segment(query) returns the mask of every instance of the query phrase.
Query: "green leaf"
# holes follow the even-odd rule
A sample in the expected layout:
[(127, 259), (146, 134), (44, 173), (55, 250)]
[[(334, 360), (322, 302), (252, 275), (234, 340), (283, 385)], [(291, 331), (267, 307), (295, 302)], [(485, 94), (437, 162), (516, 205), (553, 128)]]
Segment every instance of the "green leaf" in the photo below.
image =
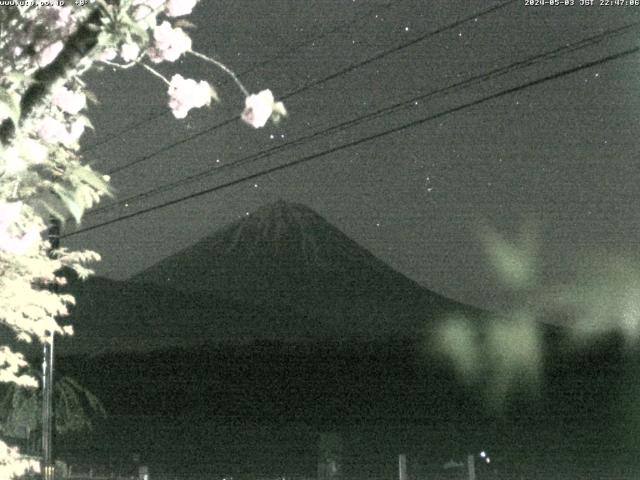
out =
[(89, 167), (85, 165), (77, 169), (73, 172), (73, 176), (82, 182), (92, 187), (101, 194), (106, 194), (111, 196), (112, 192), (110, 187), (108, 183), (98, 174)]
[(141, 43), (146, 44), (149, 40), (149, 36), (148, 32), (146, 28), (142, 27), (136, 22), (130, 20), (125, 22), (130, 33), (132, 38), (137, 40)]
[(67, 210), (71, 213), (76, 223), (80, 223), (84, 210), (83, 206), (78, 203), (75, 194), (67, 189), (60, 185), (53, 185), (53, 189), (54, 191), (62, 201)]
[[(95, 93), (90, 90), (86, 89), (85, 90), (85, 95), (88, 101), (96, 105), (100, 105), (100, 102), (98, 98)], [(94, 126), (90, 127), (93, 128), (93, 127)]]
[(52, 193), (47, 192), (39, 195), (39, 196), (34, 202), (33, 206), (38, 214), (46, 218), (46, 216), (52, 216), (64, 223), (67, 219), (65, 212), (65, 206), (60, 198)]
[(81, 124), (85, 127), (90, 129), (95, 130), (95, 127), (87, 116), (80, 114), (76, 116), (76, 121)]
[(184, 19), (179, 19), (174, 23), (174, 27), (176, 28), (189, 29), (195, 29), (196, 25)]
[(20, 72), (10, 72), (6, 74), (5, 79), (11, 83), (14, 84), (21, 84), (25, 83), (29, 80), (28, 76)]
[(18, 95), (14, 93), (4, 90), (0, 90), (0, 119), (10, 117), (16, 127), (19, 123), (21, 111), (20, 106), (20, 100)]

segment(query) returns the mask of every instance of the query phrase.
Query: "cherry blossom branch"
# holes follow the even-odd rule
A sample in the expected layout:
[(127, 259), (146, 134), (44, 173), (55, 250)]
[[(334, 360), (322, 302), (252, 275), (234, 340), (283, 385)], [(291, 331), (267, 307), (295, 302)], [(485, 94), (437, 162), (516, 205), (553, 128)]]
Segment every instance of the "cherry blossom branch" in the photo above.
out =
[(140, 63), (135, 61), (124, 64), (122, 64), (108, 60), (101, 59), (99, 62), (112, 67), (124, 70), (135, 66), (139, 64)]
[(220, 62), (205, 55), (200, 53), (193, 50), (189, 50), (188, 54), (189, 53), (199, 58), (216, 66), (228, 74), (233, 79), (236, 84), (240, 89), (246, 98), (250, 95), (249, 91), (246, 88), (240, 81), (237, 77), (235, 73), (225, 65)]
[(140, 62), (136, 62), (136, 63), (144, 68), (150, 72), (150, 73), (159, 78), (168, 85), (171, 86), (171, 82), (165, 77), (160, 73), (151, 67), (145, 64)]
[[(54, 61), (38, 70), (34, 76), (34, 81), (21, 98), (19, 123), (29, 116), (34, 108), (45, 99), (53, 84), (66, 75), (69, 70), (77, 66), (81, 59), (87, 55), (98, 43), (98, 37), (104, 14), (102, 9), (96, 8), (88, 17), (84, 23), (71, 35)], [(0, 143), (7, 144), (15, 134), (17, 126), (11, 119), (5, 119), (0, 125)]]

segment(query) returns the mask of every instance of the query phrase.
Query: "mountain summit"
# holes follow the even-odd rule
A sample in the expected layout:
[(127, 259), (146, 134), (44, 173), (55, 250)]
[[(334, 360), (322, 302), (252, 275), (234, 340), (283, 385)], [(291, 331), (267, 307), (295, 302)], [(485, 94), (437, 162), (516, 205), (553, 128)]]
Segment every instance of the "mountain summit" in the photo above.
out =
[[(264, 302), (300, 300), (300, 296), (322, 296), (329, 288), (334, 294), (351, 296), (367, 287), (378, 287), (378, 284), (366, 285), (377, 277), (391, 274), (389, 268), (306, 206), (279, 201), (264, 207), (135, 276), (133, 280), (173, 287), (180, 290), (199, 290), (218, 291), (245, 300), (247, 294)], [(393, 272), (392, 283), (408, 283), (406, 279)]]
[(219, 231), (135, 276), (134, 280), (169, 286), (182, 290), (199, 290), (220, 291), (245, 300), (247, 292), (263, 300), (275, 300), (292, 297), (298, 299), (301, 290), (311, 294), (330, 287), (335, 290), (338, 285), (326, 285), (323, 281), (342, 273), (351, 275), (380, 269), (380, 262), (313, 211), (305, 206), (280, 201), (269, 205)]
[(280, 320), (286, 319), (284, 329), (306, 338), (354, 336), (361, 339), (414, 336), (434, 316), (454, 310), (470, 310), (469, 308), (425, 289), (391, 268), (348, 237), (318, 214), (304, 205), (279, 201), (262, 208), (133, 277), (132, 281), (148, 283), (187, 292), (208, 292), (224, 298), (270, 311)]

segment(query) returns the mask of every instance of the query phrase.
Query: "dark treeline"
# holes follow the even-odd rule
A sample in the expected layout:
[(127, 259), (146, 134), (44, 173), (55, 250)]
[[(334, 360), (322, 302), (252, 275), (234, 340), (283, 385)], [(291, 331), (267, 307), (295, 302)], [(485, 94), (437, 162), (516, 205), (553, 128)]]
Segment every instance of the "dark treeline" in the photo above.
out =
[[(506, 466), (532, 462), (532, 468), (553, 462), (558, 468), (589, 470), (612, 464), (635, 468), (637, 395), (636, 355), (623, 349), (622, 341), (614, 335), (583, 348), (572, 347), (553, 329), (549, 329), (542, 382), (534, 389), (517, 385), (501, 408), (490, 408), (480, 386), (460, 383), (449, 363), (425, 352), (424, 346), (404, 341), (354, 344), (289, 344), (278, 342), (168, 349), (151, 352), (94, 356), (62, 357), (58, 362), (59, 371), (75, 376), (102, 399), (111, 415), (98, 435), (102, 442), (110, 435), (118, 449), (147, 449), (166, 461), (168, 457), (157, 452), (179, 449), (175, 462), (186, 456), (211, 458), (213, 448), (221, 458), (242, 454), (249, 464), (269, 450), (275, 457), (302, 455), (306, 463), (314, 457), (318, 431), (339, 431), (349, 441), (352, 459), (373, 448), (386, 458), (396, 450), (406, 450), (421, 458), (431, 455), (435, 462), (461, 452), (490, 448), (499, 452)], [(267, 427), (271, 433), (256, 440), (251, 432)], [(69, 440), (68, 447), (76, 452), (83, 449)], [(236, 439), (224, 442), (214, 431)], [(298, 433), (286, 436), (292, 424)], [(153, 437), (152, 447), (143, 446)]]

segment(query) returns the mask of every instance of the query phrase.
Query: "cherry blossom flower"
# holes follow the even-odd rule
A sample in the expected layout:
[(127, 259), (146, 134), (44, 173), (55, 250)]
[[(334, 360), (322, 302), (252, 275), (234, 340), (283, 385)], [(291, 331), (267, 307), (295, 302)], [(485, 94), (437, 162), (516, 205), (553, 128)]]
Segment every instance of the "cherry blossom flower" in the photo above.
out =
[(48, 156), (48, 149), (38, 141), (30, 138), (25, 138), (0, 153), (0, 171), (10, 176), (13, 176), (26, 170), (29, 165), (41, 164), (47, 160)]
[[(0, 440), (0, 478), (10, 479), (15, 478), (19, 478), (30, 471), (36, 472), (40, 472), (39, 462), (32, 457), (28, 457), (21, 455), (17, 447), (11, 447)], [(0, 368), (0, 382), (9, 381), (15, 381), (14, 378), (21, 378), (11, 374), (13, 372), (6, 372), (4, 368)], [(4, 350), (0, 350), (0, 357), (2, 360), (0, 367), (5, 367), (5, 361)], [(18, 383), (27, 386), (34, 387), (38, 384), (34, 381), (31, 383), (22, 382)], [(23, 374), (21, 377), (25, 377)]]
[(242, 120), (255, 128), (262, 128), (271, 117), (274, 122), (278, 122), (281, 117), (287, 114), (286, 110), (282, 102), (275, 102), (272, 92), (268, 88), (256, 94), (249, 95), (245, 100), (245, 108), (241, 116)]
[(111, 47), (107, 47), (98, 53), (97, 58), (100, 61), (111, 61), (115, 59), (117, 55), (117, 51), (116, 49)]
[(172, 78), (168, 92), (170, 98), (169, 105), (174, 116), (179, 119), (185, 118), (191, 108), (200, 108), (206, 105), (210, 105), (212, 98), (216, 99), (216, 94), (212, 87), (205, 81), (196, 82), (194, 79), (186, 79), (176, 73)]
[(9, 176), (13, 176), (24, 171), (27, 167), (26, 163), (20, 155), (15, 147), (11, 147), (3, 152), (2, 153), (0, 165), (0, 171), (4, 174)]
[(37, 131), (39, 136), (46, 142), (51, 144), (60, 143), (67, 145), (72, 145), (78, 141), (84, 132), (85, 125), (82, 121), (77, 120), (71, 125), (69, 129), (61, 122), (53, 118), (49, 117), (41, 122)]
[(134, 7), (141, 6), (146, 8), (151, 11), (158, 12), (164, 7), (166, 0), (133, 0), (132, 4)]
[(72, 16), (73, 10), (69, 5), (65, 7), (59, 8), (57, 10), (57, 19), (56, 26), (66, 28), (68, 28), (76, 22)]
[(39, 141), (29, 138), (25, 138), (22, 142), (22, 157), (26, 159), (31, 164), (40, 164), (45, 162), (48, 158), (49, 154), (49, 150), (43, 145)]
[(176, 60), (183, 54), (191, 49), (192, 43), (190, 37), (180, 28), (173, 28), (169, 22), (165, 21), (155, 28), (153, 33), (155, 44), (147, 50), (148, 57), (155, 63), (159, 63), (166, 60), (172, 62)]
[(140, 54), (140, 50), (139, 46), (135, 43), (126, 43), (121, 46), (120, 53), (121, 58), (126, 62), (132, 62), (136, 60)]
[(36, 240), (40, 239), (40, 232), (37, 226), (33, 225), (29, 228), (21, 235), (14, 234), (15, 225), (21, 214), (23, 204), (20, 202), (0, 202), (0, 250), (11, 253), (18, 254), (23, 254), (29, 250)]
[(163, 9), (166, 0), (134, 0), (132, 4), (133, 8), (133, 19), (139, 22), (144, 21), (151, 19), (155, 20), (156, 15)]
[(48, 143), (53, 144), (60, 142), (64, 143), (64, 141), (68, 135), (68, 131), (63, 123), (53, 118), (48, 117), (41, 122), (37, 130), (39, 137)]
[(193, 9), (199, 0), (168, 0), (166, 6), (166, 12), (169, 17), (177, 17), (191, 14)]
[(75, 115), (81, 110), (86, 107), (86, 96), (80, 92), (75, 92), (63, 86), (60, 86), (53, 91), (52, 103), (65, 112)]
[(68, 129), (68, 134), (64, 143), (71, 144), (78, 142), (85, 130), (85, 124), (82, 120), (77, 120), (71, 124), (69, 131)]
[(62, 41), (57, 41), (45, 47), (38, 53), (37, 60), (38, 65), (42, 68), (48, 65), (55, 60), (58, 55), (62, 50), (64, 46)]
[(0, 202), (0, 230), (5, 231), (8, 227), (8, 226), (17, 221), (20, 215), (22, 207), (22, 202)]

